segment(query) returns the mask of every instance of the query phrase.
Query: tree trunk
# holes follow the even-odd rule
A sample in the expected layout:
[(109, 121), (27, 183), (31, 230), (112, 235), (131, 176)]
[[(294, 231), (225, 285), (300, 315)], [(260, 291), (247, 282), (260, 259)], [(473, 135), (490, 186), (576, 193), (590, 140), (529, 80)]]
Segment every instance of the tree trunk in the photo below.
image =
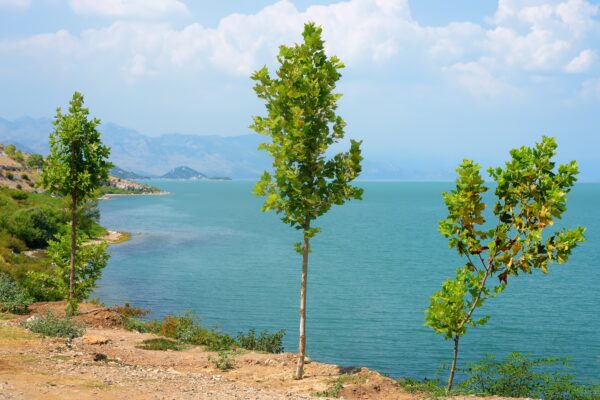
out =
[(454, 340), (454, 351), (453, 360), (450, 373), (449, 379), (448, 382), (447, 391), (449, 394), (451, 390), (453, 385), (453, 381), (455, 373), (457, 361), (459, 341), (460, 337), (455, 335)]
[(71, 256), (70, 265), (69, 288), (69, 301), (73, 300), (75, 296), (74, 292), (75, 278), (75, 263), (77, 242), (76, 241), (77, 210), (77, 199), (76, 192), (72, 190), (71, 197), (72, 204), (71, 207)]
[(309, 239), (306, 231), (310, 228), (308, 223), (305, 229), (302, 259), (302, 271), (300, 297), (300, 313), (299, 336), (299, 351), (296, 371), (293, 379), (299, 380), (303, 378), (305, 358), (306, 340), (306, 305), (307, 283), (308, 256), (309, 250)]

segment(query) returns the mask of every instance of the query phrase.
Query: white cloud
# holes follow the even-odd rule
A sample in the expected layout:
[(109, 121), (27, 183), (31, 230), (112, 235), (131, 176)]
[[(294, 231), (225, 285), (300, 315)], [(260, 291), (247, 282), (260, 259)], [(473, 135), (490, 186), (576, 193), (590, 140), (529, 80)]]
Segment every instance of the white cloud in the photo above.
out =
[(453, 77), (456, 82), (467, 89), (470, 93), (476, 96), (495, 97), (502, 95), (510, 95), (514, 96), (519, 93), (515, 88), (494, 76), (489, 69), (484, 66), (482, 62), (471, 62), (469, 63), (457, 63), (445, 69), (448, 74)]
[(155, 19), (163, 15), (188, 13), (185, 4), (176, 0), (69, 0), (75, 12), (96, 14), (122, 18), (103, 28), (86, 30), (77, 36), (65, 31), (36, 36), (16, 41), (0, 41), (0, 52), (8, 49), (26, 54), (70, 54), (62, 62), (69, 63), (72, 58), (95, 65), (103, 65), (105, 70), (120, 71), (127, 79), (174, 73), (178, 71), (211, 68), (227, 73), (242, 76), (263, 65), (274, 61), (280, 43), (289, 44), (299, 40), (303, 22), (313, 21), (323, 26), (328, 51), (339, 56), (345, 63), (357, 67), (387, 63), (398, 65), (409, 63), (416, 69), (427, 69), (456, 82), (470, 91), (493, 95), (513, 93), (514, 77), (519, 76), (519, 85), (528, 80), (533, 83), (544, 74), (584, 72), (592, 67), (596, 57), (595, 44), (590, 38), (598, 29), (598, 7), (585, 0), (500, 0), (495, 15), (484, 25), (466, 22), (437, 27), (424, 26), (412, 18), (408, 0), (351, 0), (325, 5), (312, 6), (301, 12), (288, 0), (280, 0), (253, 14), (234, 14), (224, 17), (214, 29), (194, 22), (179, 29)]
[(153, 18), (177, 15), (184, 15), (189, 13), (185, 4), (177, 0), (74, 0), (69, 0), (70, 7), (78, 14), (97, 15), (118, 18)]
[(31, 0), (0, 0), (0, 8), (16, 8), (25, 9), (29, 8), (31, 4)]
[(584, 72), (590, 69), (597, 57), (595, 52), (591, 49), (587, 49), (581, 51), (578, 56), (572, 59), (564, 68), (566, 72), (573, 73), (577, 73)]

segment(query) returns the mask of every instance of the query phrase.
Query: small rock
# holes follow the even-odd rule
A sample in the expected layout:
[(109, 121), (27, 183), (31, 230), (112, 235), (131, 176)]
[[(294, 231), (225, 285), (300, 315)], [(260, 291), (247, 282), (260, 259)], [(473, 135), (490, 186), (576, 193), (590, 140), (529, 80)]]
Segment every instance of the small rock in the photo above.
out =
[(108, 359), (107, 355), (101, 353), (97, 353), (95, 354), (94, 355), (94, 361), (106, 361)]
[(90, 335), (84, 335), (81, 340), (83, 344), (92, 345), (102, 345), (106, 344), (110, 342), (110, 339), (107, 338), (102, 336)]

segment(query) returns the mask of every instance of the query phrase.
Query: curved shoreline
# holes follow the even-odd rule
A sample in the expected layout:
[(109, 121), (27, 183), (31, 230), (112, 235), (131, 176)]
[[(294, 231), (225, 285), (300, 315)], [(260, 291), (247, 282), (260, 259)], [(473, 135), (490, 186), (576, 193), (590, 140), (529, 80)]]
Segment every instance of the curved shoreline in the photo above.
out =
[(110, 200), (114, 197), (136, 196), (165, 196), (173, 194), (170, 192), (157, 192), (155, 193), (115, 193), (113, 194), (109, 193), (105, 194), (98, 198), (98, 200)]

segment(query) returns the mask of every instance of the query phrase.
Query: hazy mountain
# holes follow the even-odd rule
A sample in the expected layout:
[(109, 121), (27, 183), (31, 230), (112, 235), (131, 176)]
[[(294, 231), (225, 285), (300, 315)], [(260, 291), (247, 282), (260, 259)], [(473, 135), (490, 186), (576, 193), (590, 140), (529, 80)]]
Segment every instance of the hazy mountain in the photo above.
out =
[(207, 179), (207, 176), (191, 168), (185, 166), (181, 166), (173, 169), (160, 178), (167, 179), (183, 179), (190, 180)]
[(112, 176), (117, 177), (123, 179), (148, 179), (151, 177), (141, 175), (134, 172), (128, 171), (121, 168), (117, 166), (116, 166), (111, 169), (110, 174)]
[[(111, 147), (111, 161), (126, 172), (143, 177), (158, 177), (179, 166), (186, 166), (209, 177), (224, 177), (257, 179), (265, 169), (269, 169), (271, 165), (269, 157), (263, 152), (257, 150), (258, 145), (264, 138), (254, 134), (230, 137), (210, 136), (174, 133), (153, 137), (146, 136), (134, 130), (111, 123), (105, 123), (100, 126), (104, 142)], [(423, 154), (416, 155), (409, 161), (399, 162), (393, 159), (383, 159), (365, 154), (361, 179), (446, 180), (453, 178), (454, 164), (444, 166), (430, 160)], [(25, 117), (10, 121), (0, 118), (0, 143), (13, 143), (24, 151), (40, 153), (45, 155), (49, 152), (48, 137), (53, 128), (51, 119)], [(347, 147), (342, 145), (334, 151), (338, 151)], [(404, 164), (410, 165), (410, 169), (399, 166)], [(129, 179), (138, 179), (132, 175)]]
[[(131, 171), (140, 176), (162, 176), (166, 172), (183, 165), (209, 176), (224, 176), (238, 178), (255, 178), (271, 164), (268, 158), (264, 153), (256, 151), (261, 139), (258, 135), (245, 135), (232, 137), (202, 136), (187, 134), (167, 134), (157, 137), (146, 136), (134, 130), (110, 123), (100, 125), (103, 140), (111, 149), (111, 161), (124, 170)], [(52, 120), (48, 118), (37, 119), (26, 117), (11, 121), (0, 118), (0, 143), (13, 143), (25, 151), (41, 153), (45, 155), (49, 153), (48, 137), (52, 129)]]

